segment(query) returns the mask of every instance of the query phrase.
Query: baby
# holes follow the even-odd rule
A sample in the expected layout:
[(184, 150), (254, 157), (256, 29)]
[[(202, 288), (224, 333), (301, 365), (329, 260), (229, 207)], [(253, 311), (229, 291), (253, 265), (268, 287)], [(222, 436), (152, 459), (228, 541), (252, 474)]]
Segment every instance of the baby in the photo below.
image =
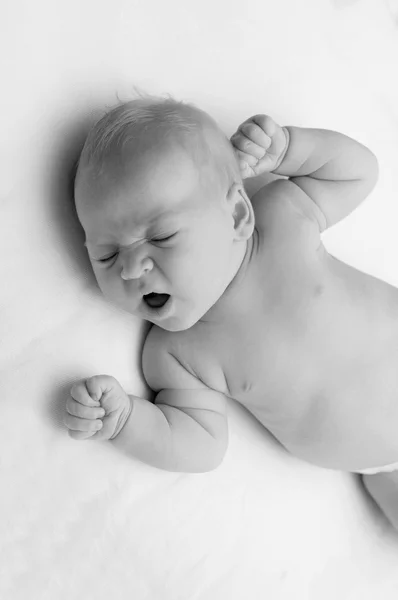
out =
[[(394, 525), (398, 528), (398, 346), (398, 290), (343, 263), (326, 252), (320, 234), (346, 216), (366, 198), (377, 182), (378, 164), (372, 152), (355, 140), (334, 131), (279, 125), (262, 113), (244, 121), (229, 141), (210, 116), (193, 105), (168, 99), (143, 96), (114, 108), (92, 127), (80, 156), (75, 183), (76, 210), (86, 236), (86, 246), (99, 287), (106, 298), (128, 312), (153, 323), (143, 349), (142, 366), (147, 383), (157, 394), (154, 402), (127, 394), (111, 375), (98, 375), (75, 383), (67, 400), (64, 422), (72, 439), (110, 440), (120, 450), (160, 469), (201, 473), (216, 468), (222, 461), (228, 446), (227, 398), (240, 402), (294, 455), (322, 467), (362, 473), (365, 486)], [(250, 200), (242, 180), (267, 172), (283, 176), (260, 189)]]

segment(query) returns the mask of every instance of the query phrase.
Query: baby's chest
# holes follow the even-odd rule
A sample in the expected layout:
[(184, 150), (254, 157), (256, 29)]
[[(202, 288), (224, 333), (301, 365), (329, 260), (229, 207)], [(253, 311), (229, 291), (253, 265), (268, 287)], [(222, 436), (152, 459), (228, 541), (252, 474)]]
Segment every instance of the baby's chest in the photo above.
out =
[[(254, 333), (250, 336), (243, 334), (219, 340), (215, 340), (192, 360), (193, 371), (210, 387), (241, 403), (293, 454), (321, 466), (354, 470), (380, 462), (395, 462), (392, 457), (397, 451), (396, 434), (398, 419), (398, 379), (396, 366), (398, 358), (392, 360), (389, 351), (372, 361), (354, 360), (342, 370), (337, 363), (332, 373), (325, 367), (323, 359), (317, 360), (316, 352), (312, 353), (304, 338), (296, 348), (291, 338), (281, 335), (274, 337), (272, 333), (263, 331), (261, 337)], [(380, 435), (386, 443), (380, 444)]]
[(279, 328), (276, 332), (271, 326), (262, 325), (259, 320), (256, 327), (236, 327), (197, 339), (194, 344), (189, 344), (184, 351), (186, 362), (192, 373), (198, 377), (209, 387), (216, 390), (246, 406), (264, 425), (268, 426), (267, 418), (274, 422), (278, 421), (281, 415), (288, 416), (291, 422), (299, 417), (304, 403), (309, 394), (309, 386), (314, 380), (308, 372), (308, 363), (302, 351), (298, 352)]

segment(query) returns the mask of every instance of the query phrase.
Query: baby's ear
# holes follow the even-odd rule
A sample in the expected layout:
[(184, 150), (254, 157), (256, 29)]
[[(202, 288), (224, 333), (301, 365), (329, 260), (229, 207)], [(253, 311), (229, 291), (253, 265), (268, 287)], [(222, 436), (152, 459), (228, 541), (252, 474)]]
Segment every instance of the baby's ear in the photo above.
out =
[(231, 200), (233, 205), (233, 212), (235, 235), (236, 239), (243, 240), (249, 239), (253, 232), (254, 228), (255, 220), (253, 208), (250, 200), (242, 184), (235, 184), (237, 185), (234, 196)]

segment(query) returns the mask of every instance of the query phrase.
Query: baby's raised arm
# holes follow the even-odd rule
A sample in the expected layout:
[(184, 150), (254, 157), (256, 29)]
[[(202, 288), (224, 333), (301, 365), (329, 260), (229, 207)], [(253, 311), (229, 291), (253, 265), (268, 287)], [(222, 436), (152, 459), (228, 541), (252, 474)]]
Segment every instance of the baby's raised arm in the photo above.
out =
[(368, 195), (372, 190), (376, 183), (378, 175), (378, 164), (375, 155), (366, 147), (348, 136), (330, 130), (293, 127), (287, 127), (289, 138), (288, 148), (283, 160), (274, 173), (287, 176), (290, 180), (301, 188), (317, 205), (321, 210), (326, 220), (325, 229), (330, 227), (350, 214)]
[(224, 395), (208, 388), (199, 380), (188, 372), (158, 341), (155, 328), (150, 331), (145, 344), (143, 358), (143, 368), (145, 377), (149, 385), (154, 391), (158, 391), (154, 404), (144, 399), (132, 396), (131, 401), (132, 409), (127, 421), (112, 443), (124, 452), (158, 468), (171, 471), (192, 472), (205, 472), (215, 469), (221, 462), (228, 446), (227, 401)]
[(266, 115), (255, 115), (240, 125), (236, 133), (231, 137), (231, 141), (236, 150), (240, 162), (247, 162), (246, 166), (241, 166), (243, 178), (257, 176), (265, 172), (272, 172), (276, 174), (289, 177), (290, 182), (295, 184), (317, 205), (323, 216), (319, 223), (322, 230), (332, 226), (352, 212), (370, 193), (377, 181), (378, 173), (378, 165), (376, 157), (368, 148), (346, 135), (330, 130), (289, 126), (284, 128), (274, 122), (272, 118)]

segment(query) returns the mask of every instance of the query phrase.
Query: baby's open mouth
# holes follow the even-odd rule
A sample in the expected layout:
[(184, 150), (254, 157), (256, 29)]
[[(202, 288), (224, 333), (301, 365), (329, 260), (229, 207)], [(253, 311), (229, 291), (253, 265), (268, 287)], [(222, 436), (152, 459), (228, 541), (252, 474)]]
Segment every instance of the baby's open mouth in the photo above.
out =
[(143, 298), (147, 305), (151, 307), (152, 308), (160, 308), (164, 306), (170, 297), (170, 294), (150, 293), (145, 295), (144, 294)]

